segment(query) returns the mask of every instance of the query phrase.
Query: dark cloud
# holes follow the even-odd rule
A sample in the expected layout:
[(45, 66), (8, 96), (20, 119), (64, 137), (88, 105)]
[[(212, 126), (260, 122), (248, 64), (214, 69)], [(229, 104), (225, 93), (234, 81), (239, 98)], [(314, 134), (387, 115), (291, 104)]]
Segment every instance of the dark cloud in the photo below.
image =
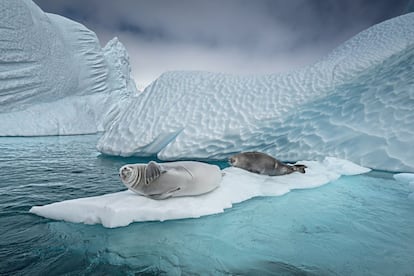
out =
[[(182, 69), (196, 69), (248, 73), (275, 72), (299, 67), (314, 61), (327, 53), (342, 42), (372, 25), (406, 12), (413, 3), (408, 0), (357, 0), (351, 1), (329, 0), (300, 0), (288, 1), (258, 0), (254, 1), (244, 0), (173, 0), (169, 1), (161, 0), (146, 1), (142, 0), (103, 1), (98, 0), (34, 0), (45, 11), (59, 14), (80, 22), (96, 32), (102, 43), (114, 36), (118, 36), (130, 52), (135, 76), (139, 82), (147, 82), (163, 70)], [(145, 80), (140, 79), (146, 67), (157, 73)], [(136, 66), (144, 68), (138, 70)]]

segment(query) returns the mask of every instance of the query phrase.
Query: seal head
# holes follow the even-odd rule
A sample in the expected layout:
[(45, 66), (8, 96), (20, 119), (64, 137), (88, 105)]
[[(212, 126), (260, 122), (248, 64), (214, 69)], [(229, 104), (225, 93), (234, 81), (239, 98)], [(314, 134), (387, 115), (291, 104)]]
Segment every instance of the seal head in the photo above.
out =
[(146, 164), (126, 165), (120, 168), (119, 173), (121, 180), (128, 189), (136, 190), (140, 187), (150, 185), (150, 183), (159, 178), (164, 171), (162, 169), (160, 165), (152, 161), (148, 165)]

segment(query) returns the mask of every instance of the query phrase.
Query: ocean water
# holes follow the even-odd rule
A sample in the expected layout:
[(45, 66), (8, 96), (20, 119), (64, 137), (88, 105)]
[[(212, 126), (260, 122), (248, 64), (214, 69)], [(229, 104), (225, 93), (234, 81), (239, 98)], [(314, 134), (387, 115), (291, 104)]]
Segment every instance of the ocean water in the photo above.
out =
[[(146, 162), (151, 159), (116, 158), (99, 155), (95, 148), (98, 137), (94, 135), (87, 136), (7, 138), (0, 138), (0, 275), (212, 275), (414, 275), (414, 200), (407, 198), (410, 191), (407, 184), (396, 182), (389, 172), (373, 172), (365, 175), (344, 177), (320, 188), (294, 191), (282, 197), (260, 197), (240, 203), (220, 214), (201, 218), (158, 222), (134, 223), (126, 227), (110, 229), (97, 225), (84, 225), (46, 219), (29, 213), (30, 207), (75, 198), (98, 195), (125, 190), (118, 178), (118, 167), (131, 162)], [(227, 165), (223, 162), (218, 162), (223, 167)]]

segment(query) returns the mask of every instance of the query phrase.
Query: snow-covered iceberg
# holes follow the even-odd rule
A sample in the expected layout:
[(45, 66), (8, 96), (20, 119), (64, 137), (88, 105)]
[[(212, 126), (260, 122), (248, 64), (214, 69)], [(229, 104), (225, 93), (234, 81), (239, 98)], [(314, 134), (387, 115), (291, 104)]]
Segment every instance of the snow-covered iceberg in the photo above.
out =
[(119, 112), (119, 105), (123, 106), (126, 98), (136, 92), (135, 84), (130, 78), (130, 71), (127, 52), (121, 43), (115, 38), (102, 49), (95, 34), (80, 24), (57, 15), (45, 13), (30, 0), (5, 0), (0, 3), (0, 136), (59, 135), (93, 133), (104, 130), (116, 117)]
[(125, 156), (138, 155), (154, 155), (163, 160), (194, 158), (222, 159), (236, 152), (251, 150), (264, 151), (283, 160), (312, 160), (326, 156), (334, 156), (350, 160), (364, 166), (390, 171), (414, 171), (414, 118), (414, 12), (387, 21), (367, 29), (346, 42), (321, 61), (304, 69), (284, 74), (272, 74), (256, 76), (242, 76), (203, 72), (168, 72), (154, 82), (138, 97), (130, 102), (126, 110), (98, 142), (98, 150), (105, 154)]
[(220, 213), (234, 204), (259, 196), (278, 196), (283, 195), (294, 189), (305, 189), (318, 187), (337, 179), (342, 175), (353, 175), (367, 172), (371, 169), (364, 168), (345, 160), (334, 158), (325, 158), (323, 162), (309, 161), (300, 161), (308, 167), (306, 174), (295, 173), (288, 175), (273, 177), (254, 174), (234, 167), (227, 168), (223, 170), (225, 174), (220, 187), (207, 194), (193, 197), (180, 197), (163, 200), (155, 200), (140, 196), (130, 191), (126, 191), (99, 196), (69, 200), (42, 206), (33, 206), (29, 212), (48, 218), (86, 224), (101, 224), (106, 227), (116, 227), (125, 226), (133, 222), (144, 221), (161, 221), (174, 219), (193, 218)]

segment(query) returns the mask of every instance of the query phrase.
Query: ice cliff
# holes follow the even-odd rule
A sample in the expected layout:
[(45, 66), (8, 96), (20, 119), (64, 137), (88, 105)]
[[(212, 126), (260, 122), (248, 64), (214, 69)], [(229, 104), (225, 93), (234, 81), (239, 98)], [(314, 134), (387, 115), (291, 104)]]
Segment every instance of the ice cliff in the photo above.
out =
[(414, 90), (414, 12), (376, 25), (360, 33), (339, 47), (323, 60), (302, 70), (281, 74), (242, 76), (203, 72), (170, 72), (163, 75), (149, 86), (141, 95), (129, 102), (127, 107), (100, 140), (97, 147), (104, 154), (127, 156), (136, 155), (155, 155), (164, 160), (195, 158), (223, 159), (238, 151), (256, 150), (266, 152), (283, 160), (308, 160), (321, 159), (325, 156), (333, 156), (350, 160), (364, 166), (391, 171), (414, 171)]
[(130, 71), (127, 52), (120, 42), (115, 38), (102, 49), (95, 34), (80, 24), (57, 15), (45, 13), (30, 0), (1, 0), (0, 6), (0, 136), (60, 135), (93, 133), (104, 130), (107, 125), (115, 119), (119, 111), (118, 105), (123, 105), (124, 100), (131, 94), (136, 92), (135, 85), (129, 76)]

